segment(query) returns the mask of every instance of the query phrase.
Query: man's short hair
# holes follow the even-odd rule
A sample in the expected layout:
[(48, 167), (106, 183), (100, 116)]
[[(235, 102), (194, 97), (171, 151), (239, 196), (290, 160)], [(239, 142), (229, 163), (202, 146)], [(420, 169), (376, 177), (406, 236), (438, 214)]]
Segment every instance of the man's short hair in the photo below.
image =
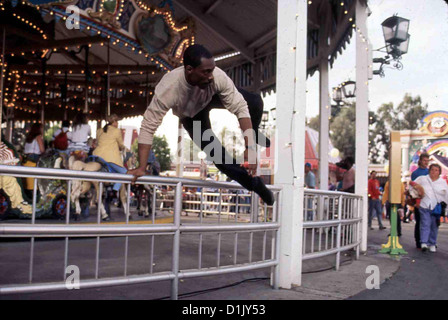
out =
[(420, 154), (418, 164), (420, 166), (422, 165), (421, 160), (422, 162), (423, 158), (428, 158), (429, 160), (430, 156), (427, 152), (424, 152)]
[(347, 156), (345, 160), (346, 163), (350, 163), (352, 166), (354, 163), (355, 162), (353, 157), (351, 156)]
[(420, 160), (424, 158), (430, 158), (430, 156), (427, 152), (423, 152), (423, 154), (422, 152), (419, 158)]
[(190, 46), (185, 50), (183, 57), (183, 62), (185, 67), (186, 66), (188, 65), (194, 68), (195, 68), (202, 64), (201, 59), (204, 58), (208, 59), (213, 58), (213, 56), (204, 46), (197, 44)]

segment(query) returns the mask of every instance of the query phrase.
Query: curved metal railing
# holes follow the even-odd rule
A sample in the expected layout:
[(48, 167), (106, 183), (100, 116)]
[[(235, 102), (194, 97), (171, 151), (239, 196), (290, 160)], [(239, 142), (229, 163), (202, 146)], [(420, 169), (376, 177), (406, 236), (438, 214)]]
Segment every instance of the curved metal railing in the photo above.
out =
[(303, 260), (308, 260), (336, 254), (336, 270), (338, 270), (340, 265), (340, 256), (341, 252), (356, 248), (356, 258), (359, 258), (359, 252), (361, 241), (362, 203), (362, 197), (349, 193), (327, 191), (306, 189), (304, 197), (303, 226)]
[[(120, 183), (127, 184), (128, 200), (126, 205), (129, 213), (129, 200), (131, 175), (13, 166), (0, 166), (0, 175), (34, 179), (33, 210), (30, 223), (20, 223), (16, 221), (0, 224), (0, 238), (30, 238), (29, 262), (27, 270), (28, 275), (22, 278), (21, 283), (0, 283), (0, 294), (39, 292), (53, 290), (65, 290), (67, 286), (67, 266), (77, 263), (69, 258), (69, 245), (79, 239), (85, 239), (95, 247), (94, 270), (90, 277), (79, 282), (79, 288), (89, 288), (141, 283), (165, 280), (171, 281), (171, 299), (177, 299), (179, 279), (245, 271), (268, 267), (273, 268), (273, 285), (277, 287), (277, 268), (279, 260), (279, 207), (281, 199), (281, 189), (270, 186), (276, 197), (276, 201), (273, 206), (259, 206), (258, 196), (251, 196), (250, 210), (238, 210), (238, 191), (244, 190), (239, 184), (231, 183), (148, 176), (140, 178), (137, 183), (151, 186), (154, 190), (164, 187), (173, 188), (173, 208), (172, 221), (157, 224), (154, 205), (152, 220), (144, 224), (135, 224), (129, 221), (128, 215), (123, 223), (110, 224), (102, 222), (99, 209), (96, 224), (84, 224), (70, 220), (70, 205), (67, 206), (65, 220), (49, 223), (36, 223), (37, 179), (55, 179), (67, 181), (67, 194), (71, 193), (73, 180), (99, 181), (100, 204), (105, 183)], [(36, 258), (36, 241), (42, 238), (59, 238), (65, 243), (60, 281), (40, 282), (34, 280), (36, 271), (48, 270), (54, 274), (55, 268), (53, 264)], [(125, 238), (122, 276), (101, 276), (101, 255), (103, 247), (115, 247), (107, 244), (117, 238)], [(128, 270), (136, 262), (129, 257), (129, 241), (142, 236), (149, 237), (151, 253), (147, 263), (147, 271), (131, 275)], [(194, 201), (195, 209), (185, 209), (193, 213), (198, 213), (198, 217), (182, 217), (184, 188), (203, 188)], [(160, 269), (156, 269), (155, 241), (171, 252), (171, 262), (159, 263)], [(218, 205), (214, 211), (206, 210), (207, 201), (203, 201), (205, 188), (213, 188), (218, 190), (218, 198), (213, 198), (213, 203)], [(193, 264), (190, 258), (185, 265), (180, 246), (188, 246), (189, 252), (196, 251), (197, 261)], [(221, 219), (222, 214), (228, 216), (230, 204), (223, 205), (223, 197), (236, 195), (236, 201), (232, 203), (233, 208), (232, 219)], [(163, 202), (157, 192), (153, 192), (153, 203)], [(170, 245), (166, 245), (166, 236), (170, 238)], [(204, 219), (205, 212), (213, 215)], [(157, 237), (165, 237), (160, 241)]]

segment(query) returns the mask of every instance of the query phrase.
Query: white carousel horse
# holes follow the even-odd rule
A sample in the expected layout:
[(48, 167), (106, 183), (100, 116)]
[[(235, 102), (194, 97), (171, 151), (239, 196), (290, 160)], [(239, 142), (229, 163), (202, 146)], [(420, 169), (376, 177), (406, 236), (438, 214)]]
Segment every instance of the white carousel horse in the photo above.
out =
[[(76, 215), (80, 215), (81, 211), (81, 207), (79, 201), (80, 196), (86, 194), (90, 190), (92, 186), (95, 188), (95, 193), (97, 196), (92, 199), (96, 199), (99, 206), (100, 213), (102, 219), (106, 219), (109, 217), (104, 207), (103, 203), (99, 201), (99, 182), (95, 181), (87, 181), (75, 180), (72, 185), (71, 197), (71, 201), (75, 203), (75, 211)], [(69, 159), (69, 169), (73, 170), (95, 172), (102, 170), (102, 165), (97, 162), (90, 162), (86, 163), (82, 161), (76, 159), (76, 157), (72, 155)], [(126, 188), (124, 184), (122, 184), (119, 192), (119, 196), (123, 206), (126, 216), (130, 216), (130, 212), (128, 212), (127, 199), (127, 193)]]

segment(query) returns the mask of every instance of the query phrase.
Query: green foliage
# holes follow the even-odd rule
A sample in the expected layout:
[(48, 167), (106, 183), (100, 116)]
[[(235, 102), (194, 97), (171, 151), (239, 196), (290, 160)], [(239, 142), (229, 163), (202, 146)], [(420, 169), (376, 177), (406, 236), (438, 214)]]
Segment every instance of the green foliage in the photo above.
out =
[(330, 127), (330, 138), (334, 147), (338, 149), (341, 153), (341, 158), (348, 156), (355, 156), (355, 133), (356, 107), (354, 103), (352, 103), (342, 108), (335, 118), (331, 118)]
[(320, 119), (319, 115), (318, 115), (314, 117), (309, 119), (308, 122), (307, 126), (310, 128), (315, 130), (319, 132), (320, 130)]
[[(167, 140), (165, 136), (162, 137), (154, 136), (153, 140), (152, 149), (154, 151), (155, 155), (161, 166), (161, 171), (170, 170), (171, 164), (171, 160), (170, 149)], [(135, 140), (131, 147), (131, 152), (138, 156), (138, 139)]]
[(369, 157), (372, 163), (378, 163), (382, 157), (388, 161), (389, 157), (390, 131), (410, 130), (414, 130), (418, 129), (420, 120), (428, 113), (428, 105), (423, 105), (420, 96), (413, 97), (407, 93), (404, 97), (402, 102), (395, 108), (392, 102), (383, 104), (379, 107), (374, 119), (371, 120), (370, 139), (370, 146)]
[[(390, 141), (390, 130), (414, 130), (418, 129), (420, 120), (428, 113), (428, 105), (423, 105), (420, 96), (413, 97), (409, 94), (405, 94), (402, 102), (396, 107), (391, 103), (381, 104), (376, 113), (369, 111), (369, 158), (372, 163), (380, 163), (384, 159), (388, 160), (389, 156), (388, 148)], [(342, 158), (350, 155), (355, 156), (355, 135), (356, 129), (355, 125), (356, 115), (356, 105), (353, 103), (334, 109), (332, 105), (332, 117), (330, 121), (330, 137), (334, 147), (340, 150)], [(319, 131), (319, 116), (311, 118), (308, 122), (308, 126), (313, 129)]]
[(60, 127), (56, 125), (57, 126), (54, 126), (45, 131), (44, 136), (44, 141), (47, 143), (49, 143), (52, 139), (54, 135), (54, 132), (61, 128)]
[(161, 166), (161, 171), (169, 170), (171, 166), (171, 150), (170, 150), (166, 136), (161, 137), (155, 136), (154, 137), (152, 147), (153, 152), (154, 151), (155, 155)]

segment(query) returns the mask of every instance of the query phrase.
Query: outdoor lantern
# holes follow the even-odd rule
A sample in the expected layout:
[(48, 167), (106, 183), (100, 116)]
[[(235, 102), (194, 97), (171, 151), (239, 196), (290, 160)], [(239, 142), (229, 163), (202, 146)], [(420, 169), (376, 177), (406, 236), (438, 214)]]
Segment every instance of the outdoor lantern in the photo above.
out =
[(402, 42), (398, 45), (392, 44), (388, 44), (386, 47), (387, 53), (391, 55), (395, 58), (399, 57), (402, 55), (407, 53), (408, 52), (410, 37), (409, 33), (407, 39), (407, 40)]
[(354, 81), (349, 80), (344, 83), (342, 88), (345, 98), (354, 98), (356, 95), (356, 82)]
[(382, 23), (383, 31), (384, 36), (386, 44), (398, 45), (404, 41), (408, 40), (408, 33), (410, 20), (396, 16), (394, 16), (387, 19)]
[(341, 87), (335, 87), (337, 88), (333, 88), (333, 99), (337, 104), (341, 103), (343, 99), (342, 95), (343, 93)]

